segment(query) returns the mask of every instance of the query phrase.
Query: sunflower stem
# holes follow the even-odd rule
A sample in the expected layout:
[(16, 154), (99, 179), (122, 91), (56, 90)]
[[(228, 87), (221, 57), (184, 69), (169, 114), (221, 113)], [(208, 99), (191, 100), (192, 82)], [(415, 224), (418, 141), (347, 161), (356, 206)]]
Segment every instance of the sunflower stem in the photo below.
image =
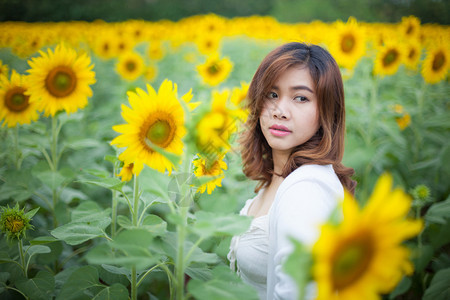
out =
[[(118, 203), (117, 194), (116, 190), (112, 190), (112, 207), (111, 226), (111, 237), (113, 240), (116, 234), (116, 227), (117, 211), (117, 207)], [(116, 169), (117, 165), (118, 164), (114, 163), (113, 170), (113, 177), (116, 177), (117, 167)]]
[(184, 249), (187, 231), (187, 219), (188, 213), (191, 203), (192, 197), (189, 184), (191, 173), (192, 175), (190, 162), (185, 154), (190, 152), (186, 150), (183, 160), (182, 170), (185, 171), (181, 174), (188, 176), (181, 184), (180, 205), (178, 206), (178, 210), (180, 218), (180, 222), (177, 226), (178, 239), (177, 258), (175, 262), (176, 290), (175, 296), (177, 300), (184, 300), (185, 277), (184, 273), (187, 266), (185, 263), (184, 253), (185, 249)]
[(25, 277), (28, 278), (27, 273), (27, 266), (25, 264), (25, 258), (23, 250), (23, 244), (22, 239), (19, 239), (18, 243), (19, 253), (21, 263), (23, 271)]
[(59, 131), (58, 128), (57, 119), (56, 117), (52, 117), (52, 128), (51, 147), (51, 156), (53, 164), (53, 170), (55, 173), (58, 169), (58, 155), (57, 151), (58, 135)]
[(14, 133), (13, 137), (14, 141), (14, 147), (15, 159), (16, 169), (19, 170), (20, 170), (21, 166), (20, 160), (21, 154), (20, 149), (18, 144), (19, 138), (19, 129), (17, 125), (16, 125), (14, 129)]
[[(138, 175), (137, 177), (135, 173), (134, 176), (133, 197), (134, 203), (133, 201), (132, 221), (133, 225), (137, 227), (138, 225), (138, 217), (139, 195), (139, 188)], [(131, 276), (131, 300), (136, 300), (137, 298), (137, 272), (136, 265), (132, 265)]]

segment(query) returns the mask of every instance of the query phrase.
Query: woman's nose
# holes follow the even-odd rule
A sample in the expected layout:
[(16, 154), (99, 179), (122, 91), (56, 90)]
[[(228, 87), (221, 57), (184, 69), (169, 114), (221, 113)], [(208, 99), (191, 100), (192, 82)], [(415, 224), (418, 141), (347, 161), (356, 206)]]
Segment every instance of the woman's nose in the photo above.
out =
[(280, 99), (280, 100), (274, 103), (272, 107), (272, 115), (274, 118), (281, 119), (287, 119), (288, 117), (288, 110), (286, 106), (286, 101), (283, 101), (283, 99)]

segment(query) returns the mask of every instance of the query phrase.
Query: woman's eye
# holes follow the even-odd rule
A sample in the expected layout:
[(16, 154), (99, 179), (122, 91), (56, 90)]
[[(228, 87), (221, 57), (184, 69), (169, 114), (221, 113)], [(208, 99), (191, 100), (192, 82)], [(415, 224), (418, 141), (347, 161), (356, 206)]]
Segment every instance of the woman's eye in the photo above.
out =
[(270, 99), (274, 99), (278, 98), (278, 96), (275, 92), (271, 92), (268, 94), (268, 98)]
[(298, 96), (294, 98), (295, 101), (300, 102), (305, 102), (309, 100), (305, 97), (303, 96), (302, 96)]

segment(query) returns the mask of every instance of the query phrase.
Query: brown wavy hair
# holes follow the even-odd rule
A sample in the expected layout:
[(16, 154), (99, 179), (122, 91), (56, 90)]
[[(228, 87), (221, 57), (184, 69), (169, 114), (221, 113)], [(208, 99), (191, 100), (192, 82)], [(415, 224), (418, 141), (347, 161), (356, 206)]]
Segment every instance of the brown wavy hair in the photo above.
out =
[(309, 164), (332, 165), (344, 188), (353, 193), (357, 183), (350, 178), (354, 173), (353, 168), (346, 167), (341, 163), (344, 152), (345, 118), (345, 112), (344, 89), (341, 74), (338, 66), (333, 57), (324, 49), (319, 46), (296, 42), (292, 42), (281, 46), (270, 52), (260, 64), (250, 84), (247, 97), (247, 107), (250, 113), (244, 130), (239, 139), (243, 164), (243, 172), (249, 178), (260, 182), (255, 189), (256, 193), (263, 187), (270, 184), (274, 173), (274, 169), (272, 157), (272, 151), (261, 130), (259, 119), (267, 95), (281, 73), (292, 67), (307, 67), (314, 84), (314, 89), (318, 100), (319, 120), (320, 128), (310, 140), (294, 148), (281, 174), (277, 174), (285, 178), (293, 171), (302, 165)]

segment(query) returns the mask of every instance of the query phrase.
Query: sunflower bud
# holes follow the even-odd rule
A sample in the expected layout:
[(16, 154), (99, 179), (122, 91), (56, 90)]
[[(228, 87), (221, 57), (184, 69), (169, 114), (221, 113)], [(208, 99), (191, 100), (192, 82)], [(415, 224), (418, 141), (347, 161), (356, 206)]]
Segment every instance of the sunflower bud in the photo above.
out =
[(0, 230), (5, 233), (7, 239), (21, 239), (26, 236), (26, 230), (35, 228), (30, 224), (31, 219), (34, 215), (37, 212), (38, 208), (31, 211), (27, 213), (24, 213), (24, 209), (19, 210), (19, 206), (17, 203), (16, 206), (12, 208), (8, 207), (0, 207), (1, 216), (0, 217)]
[(431, 194), (430, 190), (426, 185), (420, 184), (413, 188), (410, 192), (414, 200), (414, 204), (421, 206), (428, 202), (430, 199)]

